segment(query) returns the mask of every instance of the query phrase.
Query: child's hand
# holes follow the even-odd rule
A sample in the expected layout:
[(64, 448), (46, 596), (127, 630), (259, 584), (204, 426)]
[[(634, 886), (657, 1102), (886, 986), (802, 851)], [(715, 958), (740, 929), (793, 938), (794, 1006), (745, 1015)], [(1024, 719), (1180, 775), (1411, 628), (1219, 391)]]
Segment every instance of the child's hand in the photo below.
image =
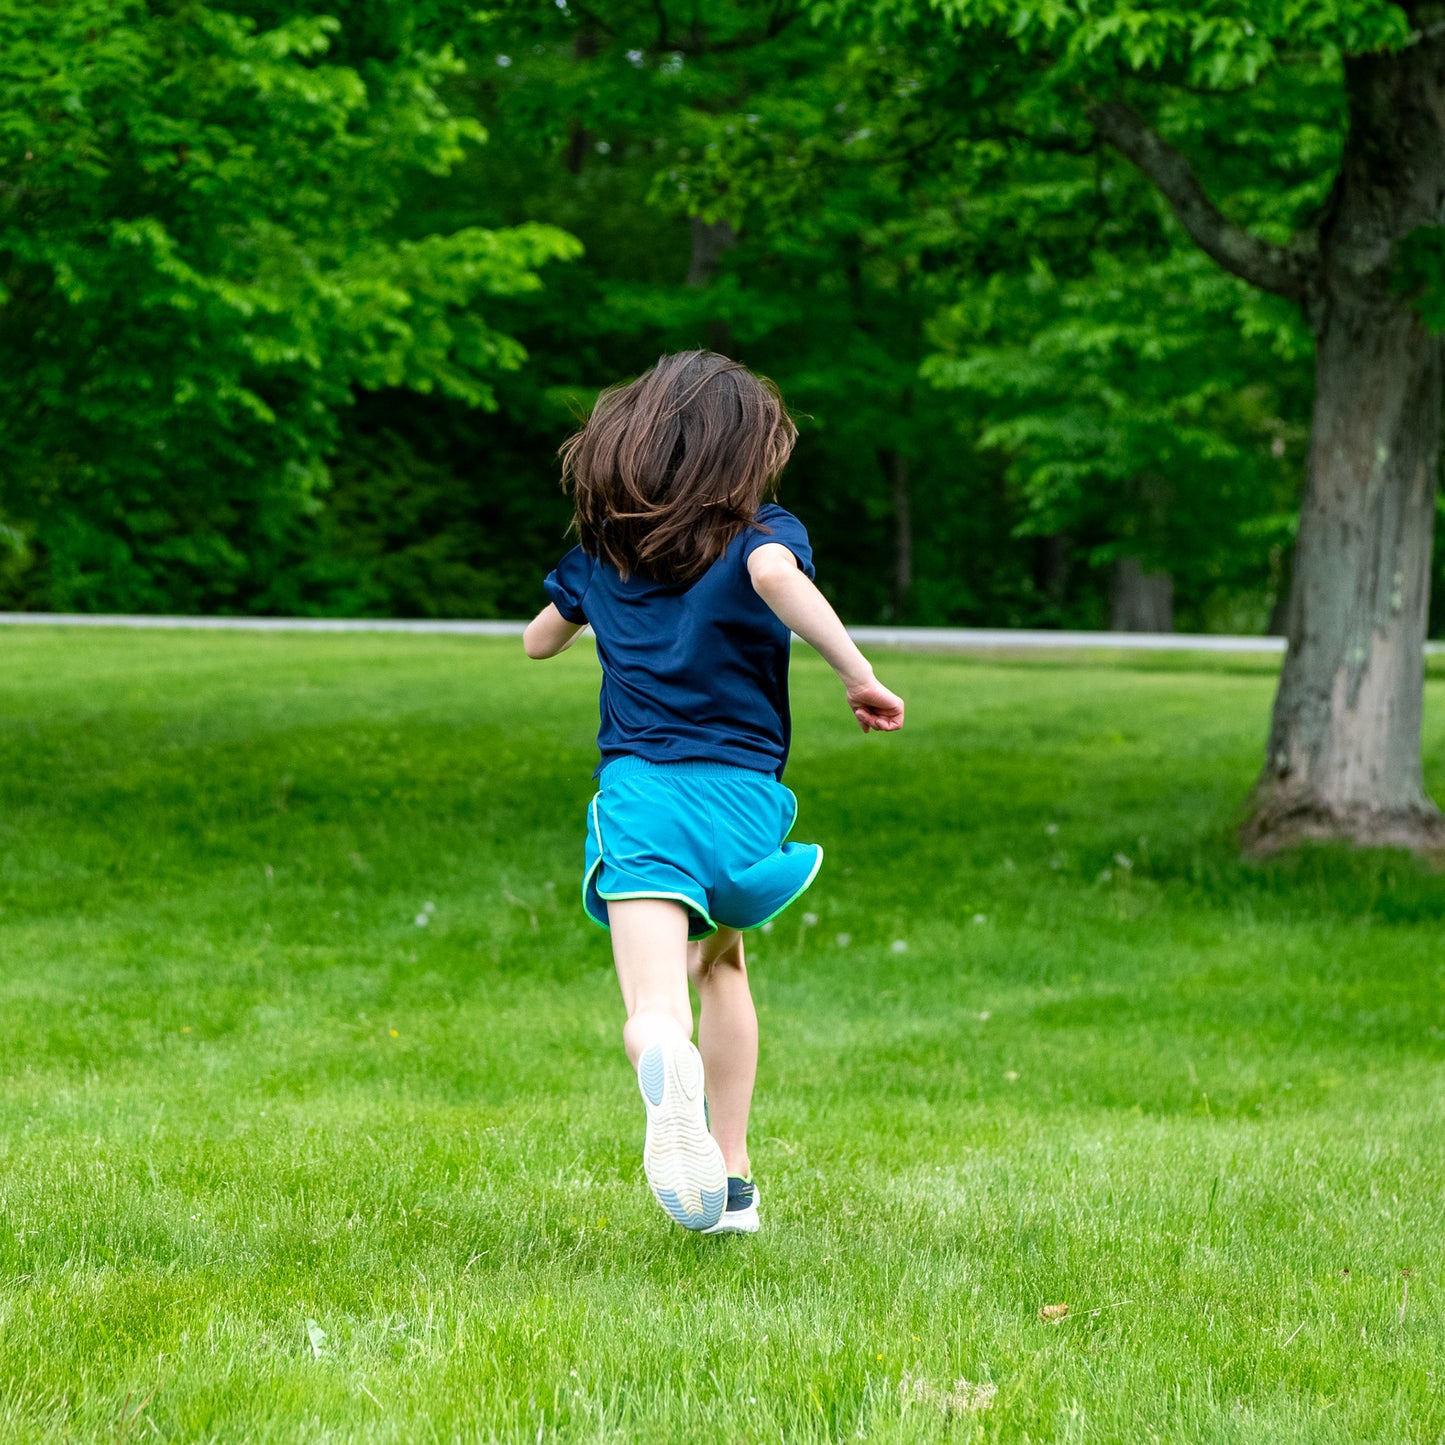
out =
[(871, 676), (867, 680), (847, 685), (847, 701), (863, 731), (893, 731), (903, 727), (905, 706), (903, 700)]

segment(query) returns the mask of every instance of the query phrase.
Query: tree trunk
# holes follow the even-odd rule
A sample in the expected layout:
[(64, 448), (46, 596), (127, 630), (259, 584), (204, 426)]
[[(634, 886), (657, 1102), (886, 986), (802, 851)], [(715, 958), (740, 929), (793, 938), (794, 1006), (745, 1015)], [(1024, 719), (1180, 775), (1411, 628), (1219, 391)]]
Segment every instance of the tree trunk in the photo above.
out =
[(1054, 607), (1062, 607), (1066, 597), (1072, 566), (1070, 539), (1066, 533), (1053, 533), (1038, 538), (1034, 550), (1032, 571), (1035, 587), (1044, 599)]
[(1311, 310), (1317, 336), (1316, 391), (1306, 491), (1301, 514), (1288, 616), (1288, 650), (1275, 705), (1268, 755), (1243, 840), (1258, 853), (1310, 838), (1427, 849), (1445, 847), (1445, 822), (1425, 792), (1421, 756), (1424, 665), (1442, 409), (1442, 348), (1394, 288), (1392, 273), (1397, 244), (1418, 225), (1440, 223), (1445, 202), (1445, 45), (1436, 37), (1396, 53), (1352, 58), (1345, 67), (1351, 124), (1339, 178), (1322, 234), (1323, 290)]
[(1424, 790), (1421, 756), (1424, 661), (1442, 398), (1440, 345), (1403, 304), (1389, 317), (1336, 304), (1318, 349), (1316, 397), (1308, 483), (1301, 515), (1287, 625), (1288, 651), (1275, 706), (1268, 756), (1246, 840), (1259, 852), (1306, 838), (1341, 838), (1360, 843), (1445, 846), (1440, 817)]
[(878, 460), (890, 485), (894, 528), (893, 545), (893, 568), (891, 602), (892, 619), (899, 622), (905, 615), (913, 580), (913, 531), (911, 508), (910, 470), (908, 458), (895, 449), (885, 448), (878, 451)]
[(1146, 573), (1137, 557), (1123, 557), (1115, 563), (1111, 586), (1111, 630), (1121, 632), (1168, 633), (1173, 631), (1173, 585), (1171, 575), (1164, 572)]
[(726, 221), (709, 223), (695, 216), (690, 219), (690, 256), (685, 285), (692, 288), (702, 288), (708, 284), (724, 253), (737, 245), (737, 238), (732, 226)]
[[(563, 162), (568, 172), (575, 176), (581, 173), (590, 138), (589, 131), (575, 118), (568, 122), (568, 140), (563, 152)], [(573, 58), (577, 61), (585, 61), (596, 57), (600, 48), (597, 34), (591, 28), (583, 28), (576, 33), (573, 43)]]
[[(690, 248), (689, 265), (684, 284), (689, 288), (700, 289), (708, 285), (724, 254), (737, 245), (737, 235), (730, 223), (723, 221), (708, 223), (697, 216), (690, 219)], [(708, 323), (708, 343), (711, 350), (729, 356), (733, 349), (733, 338), (729, 322), (725, 318), (715, 317)]]

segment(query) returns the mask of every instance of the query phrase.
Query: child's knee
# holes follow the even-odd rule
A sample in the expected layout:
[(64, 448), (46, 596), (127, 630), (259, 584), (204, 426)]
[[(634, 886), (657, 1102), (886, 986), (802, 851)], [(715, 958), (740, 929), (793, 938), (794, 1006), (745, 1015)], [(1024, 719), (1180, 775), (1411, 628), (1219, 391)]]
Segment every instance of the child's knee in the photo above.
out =
[(700, 987), (721, 971), (735, 972), (745, 975), (746, 969), (742, 934), (727, 928), (689, 950), (689, 975), (695, 987)]

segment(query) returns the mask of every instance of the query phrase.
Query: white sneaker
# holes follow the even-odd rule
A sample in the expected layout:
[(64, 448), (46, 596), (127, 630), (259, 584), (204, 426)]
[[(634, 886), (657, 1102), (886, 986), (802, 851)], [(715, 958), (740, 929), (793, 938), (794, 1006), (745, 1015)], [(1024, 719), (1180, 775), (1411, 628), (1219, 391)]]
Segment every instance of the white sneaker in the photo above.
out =
[(760, 1201), (760, 1192), (751, 1178), (729, 1175), (727, 1181), (727, 1200), (724, 1210), (717, 1223), (702, 1232), (709, 1234), (752, 1234), (758, 1232), (760, 1225), (758, 1206)]
[(705, 1112), (703, 1064), (699, 1052), (690, 1042), (679, 1041), (651, 1045), (639, 1060), (638, 1081), (648, 1114), (643, 1168), (653, 1193), (666, 1212), (684, 1228), (696, 1231), (710, 1230), (721, 1218), (727, 1198), (728, 1181), (722, 1152), (708, 1131)]

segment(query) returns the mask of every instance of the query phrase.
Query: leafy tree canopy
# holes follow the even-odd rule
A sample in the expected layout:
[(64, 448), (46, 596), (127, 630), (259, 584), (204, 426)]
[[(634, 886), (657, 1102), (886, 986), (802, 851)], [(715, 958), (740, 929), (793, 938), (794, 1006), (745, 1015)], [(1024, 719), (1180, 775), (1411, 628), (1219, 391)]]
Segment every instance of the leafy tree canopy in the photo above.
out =
[[(0, 11), (0, 366), (0, 501), (12, 537), (38, 549), (49, 605), (82, 609), (289, 608), (305, 604), (284, 564), (287, 534), (324, 502), (339, 413), (359, 388), (404, 387), (484, 408), (495, 405), (495, 378), (523, 363), (519, 342), (491, 325), (478, 299), (535, 290), (543, 263), (577, 255), (576, 241), (543, 224), (399, 237), (395, 224), (416, 174), (446, 175), (485, 134), (474, 118), (449, 110), (440, 90), (460, 67), (451, 49), (420, 45), (409, 21), (347, 34), (329, 14), (256, 15), (205, 5), (19, 0)], [(399, 7), (375, 7), (379, 23), (403, 16)]]
[[(1172, 574), (1182, 625), (1259, 627), (1283, 593), (1306, 448), (1313, 341), (1297, 309), (1210, 266), (1156, 190), (1099, 135), (1090, 110), (1122, 99), (1187, 156), (1226, 217), (1283, 247), (1325, 204), (1343, 141), (1342, 56), (1364, 46), (1408, 43), (1411, 22), (1393, 5), (1154, 6), (831, 0), (810, 9), (762, 0), (507, 2), (483, 14), (451, 3), (165, 5), (22, 1), (1, 15), (0, 362), (0, 595), (32, 606), (516, 615), (535, 601), (537, 576), (565, 542), (553, 451), (593, 392), (675, 347), (716, 344), (777, 377), (802, 417), (786, 496), (809, 517), (836, 600), (857, 620), (1094, 625), (1106, 622), (1107, 577), (1120, 557)], [(1425, 236), (1402, 259), (1402, 283), (1430, 295), (1437, 253)]]

